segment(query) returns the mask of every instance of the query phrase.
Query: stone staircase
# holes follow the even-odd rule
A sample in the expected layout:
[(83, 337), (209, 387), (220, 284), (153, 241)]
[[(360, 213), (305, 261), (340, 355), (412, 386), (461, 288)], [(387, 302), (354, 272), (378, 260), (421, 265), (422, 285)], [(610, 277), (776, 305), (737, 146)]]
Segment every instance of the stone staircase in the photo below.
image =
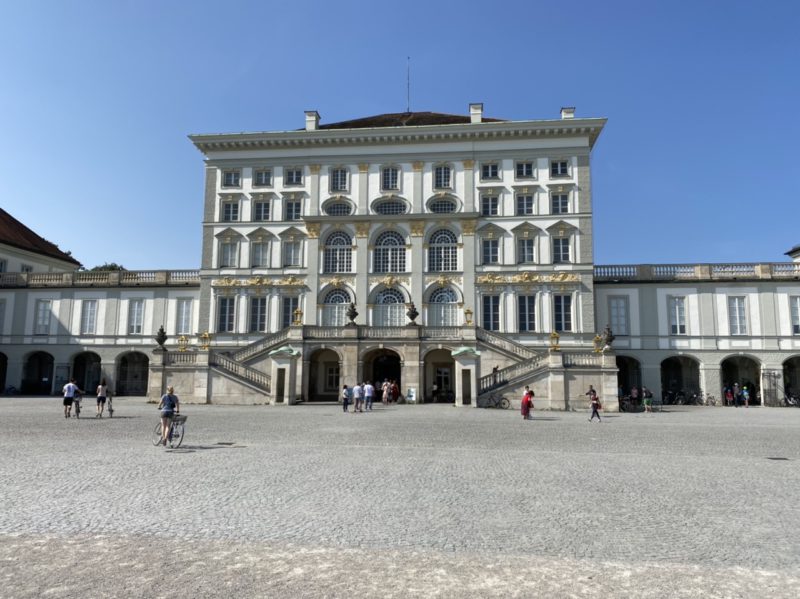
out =
[(517, 342), (509, 338), (504, 335), (492, 332), (480, 327), (476, 327), (476, 336), (477, 340), (514, 359), (528, 360), (543, 354), (537, 351), (530, 347)]
[(211, 352), (209, 359), (209, 367), (224, 375), (237, 381), (262, 394), (267, 395), (271, 394), (271, 377), (270, 375), (245, 365), (236, 360), (217, 352)]
[(249, 360), (274, 348), (288, 339), (290, 329), (287, 327), (274, 333), (268, 334), (254, 342), (248, 345), (236, 350), (230, 354), (230, 358), (236, 362), (243, 362)]

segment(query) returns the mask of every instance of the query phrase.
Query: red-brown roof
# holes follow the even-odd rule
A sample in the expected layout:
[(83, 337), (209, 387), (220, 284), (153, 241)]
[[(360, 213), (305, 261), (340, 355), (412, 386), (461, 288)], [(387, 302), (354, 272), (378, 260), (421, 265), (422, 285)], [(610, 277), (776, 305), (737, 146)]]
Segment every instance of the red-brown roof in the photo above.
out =
[[(472, 121), (470, 116), (457, 115), (431, 112), (405, 112), (384, 114), (334, 123), (320, 125), (318, 129), (348, 129), (367, 128), (434, 125), (453, 124), (468, 124)], [(504, 119), (487, 118), (483, 117), (482, 122), (502, 122)]]
[(80, 266), (80, 262), (59, 249), (56, 245), (39, 236), (0, 207), (0, 243), (31, 252), (71, 263)]

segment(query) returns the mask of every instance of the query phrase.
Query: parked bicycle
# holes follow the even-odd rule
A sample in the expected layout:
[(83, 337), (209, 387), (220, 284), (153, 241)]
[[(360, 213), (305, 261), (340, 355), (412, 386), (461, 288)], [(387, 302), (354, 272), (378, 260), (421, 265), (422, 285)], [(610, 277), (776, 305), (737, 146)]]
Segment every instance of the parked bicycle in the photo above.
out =
[(113, 408), (113, 402), (112, 395), (109, 393), (107, 397), (107, 409), (109, 417), (109, 418), (113, 418), (114, 409)]
[(491, 408), (508, 409), (511, 407), (511, 403), (509, 399), (505, 397), (500, 395), (492, 394), (484, 400), (482, 407), (487, 408)]
[(81, 406), (82, 394), (76, 393), (73, 398), (73, 405), (75, 412), (75, 417), (80, 419)]
[[(167, 445), (171, 448), (178, 448), (182, 443), (185, 431), (185, 423), (188, 416), (182, 415), (175, 415), (171, 420), (167, 438)], [(153, 432), (152, 439), (152, 443), (156, 446), (160, 445), (163, 439), (162, 434), (162, 427), (160, 419)]]
[(800, 407), (800, 397), (793, 395), (789, 394), (785, 394), (784, 399), (785, 405), (788, 407)]

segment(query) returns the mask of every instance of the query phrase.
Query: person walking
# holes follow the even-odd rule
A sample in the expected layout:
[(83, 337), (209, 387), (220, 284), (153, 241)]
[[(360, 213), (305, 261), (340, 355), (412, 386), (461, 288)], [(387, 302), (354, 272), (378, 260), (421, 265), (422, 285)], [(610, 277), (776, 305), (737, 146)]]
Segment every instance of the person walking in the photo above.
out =
[(375, 389), (371, 382), (367, 381), (364, 386), (364, 390), (365, 406), (366, 411), (372, 411), (373, 402), (375, 393)]
[(533, 407), (533, 391), (526, 385), (521, 404), (521, 413), (524, 420), (532, 420), (531, 411)]
[(62, 389), (63, 395), (64, 417), (70, 419), (72, 406), (77, 397), (82, 392), (76, 384), (74, 378), (71, 378), (68, 383), (64, 385)]
[(354, 413), (359, 412), (363, 412), (363, 386), (358, 384), (353, 387), (352, 391), (354, 403)]
[(653, 395), (651, 391), (647, 387), (643, 387), (642, 390), (644, 407), (646, 412), (652, 412), (652, 401)]
[(104, 377), (100, 382), (96, 390), (97, 398), (97, 409), (96, 418), (102, 418), (103, 413), (105, 406), (107, 398), (107, 385), (106, 380)]
[(590, 385), (588, 390), (585, 395), (589, 396), (591, 404), (592, 412), (589, 422), (592, 422), (595, 416), (597, 416), (599, 422), (602, 422), (599, 412), (599, 409), (601, 409), (601, 405), (597, 394), (592, 385)]
[(391, 395), (391, 386), (388, 379), (384, 379), (381, 389), (382, 396), (381, 398), (383, 405), (388, 405)]
[(394, 379), (391, 382), (390, 394), (392, 403), (396, 403), (398, 401), (400, 393), (399, 387)]
[(169, 433), (173, 418), (180, 410), (178, 397), (174, 393), (174, 387), (168, 386), (166, 392), (162, 397), (158, 407), (161, 414), (162, 436), (161, 444), (165, 446), (167, 445)]
[(741, 398), (741, 391), (738, 382), (734, 382), (733, 389), (732, 391), (734, 400), (734, 406), (738, 408), (740, 406)]
[(352, 397), (352, 391), (346, 384), (343, 385), (342, 398), (343, 412), (345, 413), (349, 412), (349, 405), (351, 401)]
[(750, 390), (748, 386), (749, 385), (744, 385), (742, 389), (742, 395), (744, 406), (745, 408), (749, 408)]

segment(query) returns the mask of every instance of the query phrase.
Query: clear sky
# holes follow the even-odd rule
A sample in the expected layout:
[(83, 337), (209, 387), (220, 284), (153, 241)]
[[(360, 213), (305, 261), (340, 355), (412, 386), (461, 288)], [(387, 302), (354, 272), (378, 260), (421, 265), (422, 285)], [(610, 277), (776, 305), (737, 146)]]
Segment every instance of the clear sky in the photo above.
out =
[(411, 56), (411, 109), (466, 114), (469, 102), (483, 102), (487, 116), (511, 119), (558, 119), (560, 106), (576, 106), (576, 116), (610, 119), (593, 152), (595, 263), (783, 261), (785, 251), (800, 242), (800, 180), (798, 173), (800, 86), (800, 2), (794, 1), (543, 1), (301, 1), (5, 0), (0, 7), (0, 206), (88, 266), (117, 261), (130, 269), (199, 268), (203, 185), (203, 158), (187, 139), (187, 134), (297, 129), (304, 125), (303, 110), (317, 109), (325, 123), (406, 109), (406, 57)]

